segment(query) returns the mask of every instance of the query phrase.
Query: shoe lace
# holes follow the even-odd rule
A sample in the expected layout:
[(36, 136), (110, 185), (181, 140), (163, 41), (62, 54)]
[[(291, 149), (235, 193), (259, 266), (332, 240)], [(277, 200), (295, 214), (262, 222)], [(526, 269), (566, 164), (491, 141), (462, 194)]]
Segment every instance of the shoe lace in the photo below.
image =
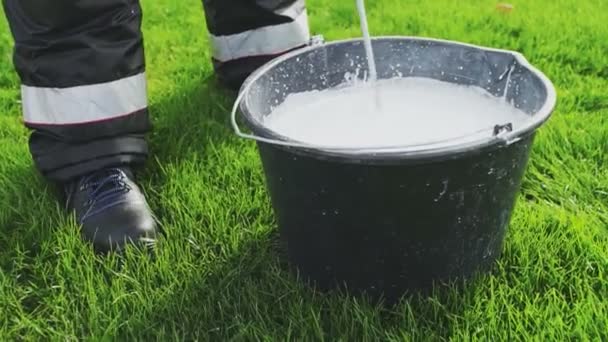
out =
[(85, 205), (90, 207), (94, 204), (112, 203), (113, 202), (122, 195), (130, 191), (131, 189), (127, 182), (127, 177), (121, 169), (106, 169), (87, 176), (80, 181), (79, 191), (83, 191), (89, 189), (93, 189), (89, 193)]

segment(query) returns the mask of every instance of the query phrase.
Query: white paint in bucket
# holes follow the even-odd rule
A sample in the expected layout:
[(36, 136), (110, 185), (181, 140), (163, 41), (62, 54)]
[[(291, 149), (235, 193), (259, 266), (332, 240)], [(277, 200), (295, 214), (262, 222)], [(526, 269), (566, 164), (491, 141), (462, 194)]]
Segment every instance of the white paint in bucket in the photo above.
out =
[[(277, 133), (294, 140), (314, 145), (328, 145), (347, 148), (370, 148), (388, 146), (411, 146), (462, 138), (486, 130), (489, 137), (495, 126), (511, 123), (515, 131), (533, 117), (511, 106), (502, 98), (494, 97), (481, 88), (458, 85), (426, 78), (397, 78), (385, 80), (378, 80), (372, 88), (365, 83), (345, 84), (344, 86), (325, 90), (291, 94), (264, 119), (264, 125)], [(382, 106), (377, 107), (373, 96), (378, 96)]]

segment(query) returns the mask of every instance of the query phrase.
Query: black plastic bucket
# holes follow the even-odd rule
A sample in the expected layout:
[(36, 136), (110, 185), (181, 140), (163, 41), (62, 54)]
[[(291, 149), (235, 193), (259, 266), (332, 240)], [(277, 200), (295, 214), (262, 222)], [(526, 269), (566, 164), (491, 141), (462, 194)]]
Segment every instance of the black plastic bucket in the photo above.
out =
[(272, 203), (290, 263), (306, 278), (324, 290), (344, 285), (351, 291), (368, 293), (373, 296), (396, 297), (415, 289), (428, 289), (435, 283), (467, 278), (479, 271), (488, 270), (501, 253), (505, 236), (536, 131), (551, 116), (556, 100), (555, 91), (550, 81), (517, 53), (446, 41), (403, 37), (386, 37), (373, 40), (379, 78), (406, 77), (426, 77), (455, 83), (479, 86), (496, 96), (503, 96), (532, 117), (528, 126), (515, 130), (502, 127), (463, 139), (418, 146), (370, 150), (345, 150), (302, 144), (270, 131), (261, 120), (290, 93), (330, 88), (343, 83), (345, 74), (366, 66), (364, 49), (361, 39), (315, 45), (283, 56), (262, 67), (245, 82), (235, 106), (235, 112), (239, 104), (245, 123), (254, 132), (250, 135), (239, 132), (233, 112), (233, 125), (240, 136), (257, 140)]

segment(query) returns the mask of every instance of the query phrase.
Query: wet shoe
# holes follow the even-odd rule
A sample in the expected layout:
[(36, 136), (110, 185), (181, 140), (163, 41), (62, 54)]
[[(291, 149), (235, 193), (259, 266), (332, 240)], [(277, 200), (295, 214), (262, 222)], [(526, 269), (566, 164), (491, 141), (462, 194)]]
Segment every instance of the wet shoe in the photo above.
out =
[(158, 232), (156, 222), (144, 196), (135, 182), (131, 170), (127, 168), (112, 168), (98, 171), (83, 177), (69, 184), (65, 188), (68, 209), (74, 211), (78, 222), (81, 226), (81, 233), (84, 240), (91, 242), (96, 250), (101, 252), (120, 251), (128, 244), (146, 247), (154, 247)]

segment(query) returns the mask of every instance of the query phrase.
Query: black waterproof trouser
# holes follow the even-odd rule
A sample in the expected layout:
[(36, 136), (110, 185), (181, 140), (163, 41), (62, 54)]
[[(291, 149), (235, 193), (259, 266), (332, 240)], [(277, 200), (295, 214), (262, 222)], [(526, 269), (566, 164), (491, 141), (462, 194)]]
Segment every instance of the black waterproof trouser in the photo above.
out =
[[(139, 164), (146, 160), (148, 153), (146, 134), (151, 128), (147, 104), (145, 61), (141, 28), (142, 11), (138, 0), (3, 0), (4, 9), (15, 41), (14, 64), (21, 81), (23, 115), (25, 124), (31, 130), (30, 149), (35, 165), (46, 178), (53, 181), (64, 182), (104, 167)], [(251, 72), (272, 57), (306, 44), (310, 40), (304, 0), (202, 0), (213, 53), (213, 64), (219, 78), (229, 85), (236, 86)]]

